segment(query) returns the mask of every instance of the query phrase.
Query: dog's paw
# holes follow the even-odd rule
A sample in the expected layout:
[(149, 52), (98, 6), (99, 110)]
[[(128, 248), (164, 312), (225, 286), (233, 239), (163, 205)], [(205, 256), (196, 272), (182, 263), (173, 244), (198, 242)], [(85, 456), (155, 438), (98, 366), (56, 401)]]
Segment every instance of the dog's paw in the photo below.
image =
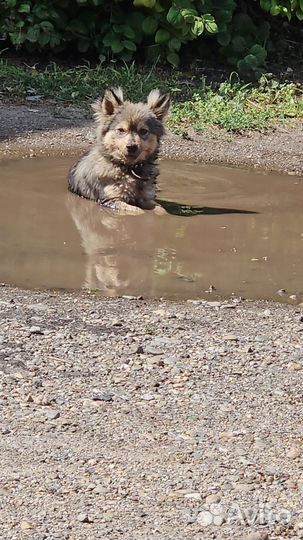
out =
[(167, 211), (161, 206), (160, 205), (156, 205), (152, 211), (154, 214), (159, 215), (167, 215)]
[(115, 205), (115, 209), (119, 211), (120, 214), (125, 215), (140, 215), (144, 214), (144, 210), (142, 208), (128, 204), (122, 201), (120, 201)]

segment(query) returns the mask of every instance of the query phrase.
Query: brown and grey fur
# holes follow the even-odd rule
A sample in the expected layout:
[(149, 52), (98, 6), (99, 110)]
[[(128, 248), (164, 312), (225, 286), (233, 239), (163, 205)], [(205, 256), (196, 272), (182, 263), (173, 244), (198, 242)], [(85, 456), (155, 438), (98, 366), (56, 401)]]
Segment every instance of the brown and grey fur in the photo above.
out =
[(164, 133), (163, 121), (169, 110), (170, 100), (168, 95), (161, 95), (159, 91), (155, 90), (150, 93), (146, 103), (135, 103), (124, 101), (122, 89), (106, 90), (103, 99), (96, 101), (93, 105), (97, 127), (97, 144), (75, 164), (70, 170), (68, 183), (70, 191), (85, 198), (95, 201), (100, 204), (121, 210), (127, 213), (140, 213), (144, 210), (153, 210), (157, 213), (166, 213), (155, 201), (156, 191), (156, 183), (159, 172), (156, 162), (158, 155), (160, 141)]

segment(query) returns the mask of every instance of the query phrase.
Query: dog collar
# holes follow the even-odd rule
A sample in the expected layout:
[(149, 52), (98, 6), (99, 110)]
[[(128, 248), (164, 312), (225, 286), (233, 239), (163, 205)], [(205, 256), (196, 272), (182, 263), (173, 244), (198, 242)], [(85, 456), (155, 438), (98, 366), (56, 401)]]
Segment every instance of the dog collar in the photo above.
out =
[(131, 175), (132, 175), (134, 179), (143, 181), (147, 181), (150, 179), (145, 177), (144, 178), (143, 173), (144, 163), (136, 163), (132, 168), (131, 166), (129, 171)]

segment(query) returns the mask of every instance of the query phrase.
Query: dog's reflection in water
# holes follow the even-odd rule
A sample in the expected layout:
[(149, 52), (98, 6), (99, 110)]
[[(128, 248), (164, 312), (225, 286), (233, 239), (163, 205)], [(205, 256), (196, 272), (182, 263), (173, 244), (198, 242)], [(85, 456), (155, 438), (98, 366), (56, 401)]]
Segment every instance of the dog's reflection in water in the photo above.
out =
[(93, 202), (83, 199), (72, 194), (68, 194), (66, 200), (67, 207), (81, 237), (81, 243), (86, 256), (86, 274), (83, 288), (98, 289), (108, 296), (115, 296), (127, 293), (130, 289), (135, 290), (137, 294), (141, 294), (144, 290), (152, 288), (153, 276), (153, 261), (145, 262), (141, 259), (145, 257), (152, 257), (155, 247), (153, 243), (156, 236), (155, 229), (163, 226), (162, 220), (157, 216), (150, 215), (146, 212), (143, 216), (126, 216), (120, 215), (113, 210), (102, 207)]

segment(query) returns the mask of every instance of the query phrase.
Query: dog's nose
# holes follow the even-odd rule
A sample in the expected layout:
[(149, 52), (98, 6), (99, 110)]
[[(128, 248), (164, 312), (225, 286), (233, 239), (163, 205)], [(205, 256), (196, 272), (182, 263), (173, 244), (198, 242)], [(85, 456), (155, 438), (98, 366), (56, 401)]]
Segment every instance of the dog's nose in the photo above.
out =
[(129, 154), (135, 154), (138, 150), (138, 145), (134, 144), (131, 144), (127, 145), (127, 150)]

